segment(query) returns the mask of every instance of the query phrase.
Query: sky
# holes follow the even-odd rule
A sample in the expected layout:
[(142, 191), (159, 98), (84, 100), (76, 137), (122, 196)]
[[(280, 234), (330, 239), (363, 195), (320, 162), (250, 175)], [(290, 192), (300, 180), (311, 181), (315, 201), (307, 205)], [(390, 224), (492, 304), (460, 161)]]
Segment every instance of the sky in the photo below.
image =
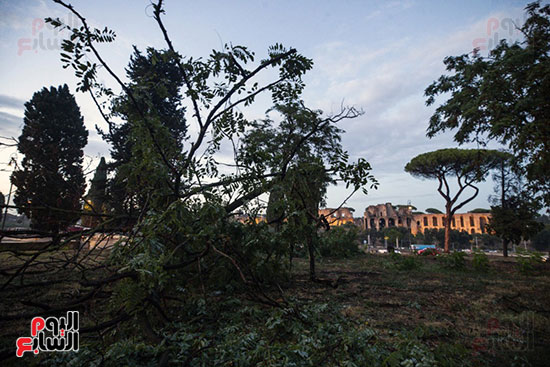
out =
[[(363, 115), (355, 119), (342, 121), (338, 126), (345, 130), (342, 141), (352, 160), (363, 158), (370, 162), (379, 185), (378, 190), (369, 190), (368, 196), (358, 192), (345, 203), (360, 217), (367, 206), (390, 202), (395, 205), (411, 203), (421, 211), (431, 207), (443, 210), (444, 200), (437, 194), (437, 181), (416, 179), (404, 171), (404, 167), (415, 155), (442, 148), (457, 147), (450, 132), (430, 139), (425, 136), (428, 122), (436, 107), (445, 101), (444, 95), (432, 106), (425, 106), (424, 89), (445, 72), (443, 58), (468, 53), (479, 46), (484, 54), (500, 40), (519, 41), (520, 34), (510, 27), (510, 20), (519, 25), (523, 24), (526, 1), (504, 0), (423, 1), (417, 0), (373, 1), (347, 0), (220, 0), (186, 1), (166, 0), (164, 21), (176, 49), (186, 56), (207, 57), (212, 49), (220, 49), (224, 43), (248, 46), (260, 59), (266, 56), (268, 47), (276, 43), (295, 48), (303, 55), (313, 59), (314, 67), (305, 77), (306, 86), (303, 98), (308, 107), (322, 110), (328, 115), (337, 112), (342, 104), (364, 110)], [(24, 105), (38, 89), (67, 83), (75, 96), (90, 134), (85, 153), (85, 171), (89, 180), (101, 156), (109, 157), (109, 146), (98, 136), (95, 126), (105, 126), (89, 95), (75, 92), (77, 81), (71, 70), (62, 68), (59, 55), (59, 45), (66, 34), (56, 32), (42, 22), (44, 17), (58, 17), (69, 23), (77, 21), (58, 5), (47, 0), (0, 0), (0, 136), (18, 138), (23, 124)], [(151, 8), (146, 0), (120, 1), (107, 0), (69, 2), (95, 27), (108, 27), (118, 34), (115, 43), (98, 48), (116, 74), (123, 76), (133, 45), (144, 51), (145, 47), (166, 48), (162, 35), (151, 16)], [(0, 146), (0, 191), (7, 195), (10, 187), (9, 179), (14, 166), (8, 164), (12, 159), (21, 160), (15, 148)], [(489, 207), (488, 198), (494, 192), (491, 176), (481, 185), (479, 195), (462, 210)], [(338, 184), (327, 189), (327, 207), (340, 206), (350, 192)], [(260, 100), (258, 104), (242, 112), (249, 118), (260, 118), (269, 106)], [(106, 73), (101, 73), (99, 79), (112, 87), (116, 86)], [(463, 148), (478, 148), (474, 144)]]

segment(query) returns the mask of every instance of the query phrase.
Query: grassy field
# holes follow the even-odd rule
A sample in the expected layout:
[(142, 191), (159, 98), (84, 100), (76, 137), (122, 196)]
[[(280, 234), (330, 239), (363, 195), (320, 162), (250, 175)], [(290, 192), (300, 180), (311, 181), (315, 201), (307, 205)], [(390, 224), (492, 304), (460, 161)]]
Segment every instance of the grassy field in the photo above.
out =
[(495, 365), (513, 365), (514, 358), (524, 360), (525, 365), (549, 366), (550, 357), (550, 264), (542, 264), (529, 275), (521, 274), (514, 258), (490, 257), (489, 272), (481, 273), (473, 270), (470, 259), (466, 259), (466, 267), (461, 270), (447, 269), (439, 258), (415, 256), (416, 264), (414, 269), (400, 270), (390, 255), (366, 255), (355, 259), (323, 259), (318, 264), (319, 277), (332, 281), (333, 287), (320, 284), (313, 284), (307, 281), (307, 261), (298, 259), (294, 273), (296, 281), (290, 291), (301, 300), (341, 304), (345, 315), (367, 324), (376, 331), (381, 338), (391, 342), (394, 337), (401, 333), (412, 333), (434, 348), (443, 343), (452, 344), (468, 349), (474, 362), (478, 354), (494, 360)]

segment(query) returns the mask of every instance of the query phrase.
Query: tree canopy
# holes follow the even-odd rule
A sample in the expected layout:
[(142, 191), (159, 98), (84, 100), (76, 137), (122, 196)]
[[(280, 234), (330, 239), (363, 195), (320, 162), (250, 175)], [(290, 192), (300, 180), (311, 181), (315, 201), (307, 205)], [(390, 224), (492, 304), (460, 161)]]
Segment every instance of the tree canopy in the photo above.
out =
[(83, 149), (87, 143), (88, 134), (78, 106), (67, 85), (57, 87), (45, 88), (35, 93), (30, 101), (25, 104), (24, 126), (17, 147), (24, 157), (19, 168), (15, 170), (11, 179), (17, 190), (13, 199), (19, 211), (31, 218), (31, 227), (44, 230), (57, 231), (76, 221), (79, 217), (82, 196), (85, 189), (85, 182), (82, 170)]
[(450, 95), (447, 101), (439, 106), (431, 118), (427, 133), (430, 138), (445, 130), (456, 130), (454, 138), (460, 144), (475, 140), (483, 145), (490, 140), (495, 140), (508, 146), (514, 153), (517, 163), (524, 168), (531, 193), (539, 196), (550, 206), (550, 118), (550, 28), (550, 5), (542, 5), (537, 1), (526, 6), (527, 19), (520, 29), (524, 37), (524, 42), (510, 44), (504, 39), (484, 58), (477, 49), (472, 53), (443, 59), (449, 75), (443, 75), (425, 89), (428, 105), (435, 104), (437, 95)]
[(438, 209), (434, 208), (428, 208), (424, 211), (426, 211), (426, 213), (433, 214), (443, 214), (443, 212)]
[[(356, 190), (362, 186), (361, 182), (372, 181), (372, 187), (376, 187), (376, 182), (370, 173), (370, 165), (363, 159), (358, 160), (352, 171), (346, 166), (347, 154), (341, 144), (342, 130), (322, 116), (322, 111), (309, 110), (302, 101), (295, 101), (282, 105), (276, 105), (271, 112), (278, 112), (283, 118), (277, 125), (269, 118), (255, 123), (253, 128), (244, 136), (243, 143), (246, 148), (241, 150), (237, 160), (242, 166), (255, 166), (265, 170), (278, 170), (283, 164), (287, 165), (286, 172), (271, 185), (267, 212), (268, 222), (280, 229), (284, 222), (286, 234), (298, 244), (306, 244), (310, 258), (311, 279), (315, 279), (315, 248), (318, 241), (317, 231), (323, 224), (318, 215), (319, 206), (323, 202), (327, 186), (337, 180), (353, 185)], [(334, 117), (337, 120), (357, 117), (361, 112), (352, 109)], [(285, 157), (294, 150), (293, 158), (285, 163)], [(294, 250), (294, 243), (290, 247), (291, 257)]]
[[(481, 149), (463, 149), (449, 148), (421, 154), (412, 159), (405, 167), (405, 171), (416, 177), (427, 179), (434, 179), (438, 180), (439, 185), (437, 190), (445, 200), (445, 212), (446, 216), (445, 227), (445, 251), (449, 251), (449, 235), (451, 219), (455, 212), (474, 199), (477, 195), (479, 191), (475, 184), (484, 180), (488, 174), (488, 172), (496, 166), (502, 153), (497, 151)], [(458, 190), (453, 196), (448, 179), (455, 176), (458, 186)], [(459, 197), (468, 189), (473, 190), (471, 196), (462, 202), (458, 202)]]
[(507, 256), (508, 243), (514, 243), (518, 244), (522, 240), (527, 240), (534, 237), (540, 231), (544, 228), (543, 224), (535, 220), (539, 206), (528, 198), (522, 197), (521, 193), (507, 198), (506, 206), (492, 206), (491, 211), (492, 217), (488, 227), (498, 235), (503, 240), (504, 248), (504, 256)]
[[(111, 144), (111, 160), (108, 167), (115, 172), (108, 186), (108, 202), (115, 213), (122, 214), (137, 215), (147, 200), (148, 190), (143, 188), (149, 185), (155, 186), (159, 195), (169, 195), (171, 186), (177, 185), (180, 179), (173, 169), (168, 171), (161, 180), (155, 180), (156, 175), (146, 166), (151, 153), (135, 142), (145, 139), (152, 139), (157, 151), (166, 162), (174, 162), (182, 152), (183, 146), (187, 131), (187, 127), (181, 92), (184, 82), (182, 73), (175, 58), (170, 51), (154, 49), (150, 47), (143, 53), (135, 47), (126, 71), (129, 82), (120, 94), (111, 100), (111, 108), (107, 118), (108, 131), (98, 130), (103, 138)], [(114, 123), (116, 118), (122, 119), (122, 123)], [(146, 186), (145, 181), (151, 181)]]

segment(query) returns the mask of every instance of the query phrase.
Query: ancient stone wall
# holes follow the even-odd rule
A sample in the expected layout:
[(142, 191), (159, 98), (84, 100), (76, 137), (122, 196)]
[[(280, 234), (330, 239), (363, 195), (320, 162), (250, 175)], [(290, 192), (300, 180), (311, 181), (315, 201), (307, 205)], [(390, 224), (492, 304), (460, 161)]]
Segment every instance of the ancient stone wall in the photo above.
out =
[[(366, 208), (364, 215), (363, 228), (381, 230), (388, 227), (402, 227), (410, 229), (411, 233), (414, 235), (419, 232), (423, 233), (425, 229), (444, 229), (445, 223), (445, 214), (412, 214), (412, 206), (394, 206), (389, 202), (384, 204), (372, 205)], [(464, 231), (473, 234), (478, 234), (487, 233), (486, 226), (489, 222), (491, 217), (491, 213), (458, 213), (453, 216), (450, 229)]]
[[(487, 233), (486, 225), (489, 223), (491, 217), (491, 213), (456, 213), (451, 220), (451, 229), (467, 232), (471, 234), (480, 234)], [(411, 229), (411, 233), (415, 234), (419, 232), (423, 233), (425, 229), (444, 229), (445, 225), (445, 214), (414, 214), (414, 223)]]

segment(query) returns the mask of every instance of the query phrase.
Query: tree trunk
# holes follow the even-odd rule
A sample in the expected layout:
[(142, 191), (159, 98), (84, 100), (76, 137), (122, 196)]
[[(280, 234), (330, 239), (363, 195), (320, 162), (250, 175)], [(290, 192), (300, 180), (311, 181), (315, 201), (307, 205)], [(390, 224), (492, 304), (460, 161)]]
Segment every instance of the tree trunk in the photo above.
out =
[(312, 281), (316, 280), (315, 263), (315, 251), (314, 246), (313, 239), (310, 235), (307, 240), (307, 244), (309, 256), (309, 260), (310, 280)]
[(505, 162), (503, 159), (501, 162), (501, 207), (505, 208), (506, 206), (506, 199), (505, 180)]
[(449, 253), (450, 233), (451, 223), (452, 217), (450, 207), (449, 205), (446, 205), (445, 227), (444, 248), (445, 253)]
[(289, 273), (293, 272), (292, 271), (293, 260), (294, 250), (294, 243), (292, 243), (290, 247), (289, 262)]
[(503, 240), (503, 257), (508, 257), (508, 240), (504, 239)]

